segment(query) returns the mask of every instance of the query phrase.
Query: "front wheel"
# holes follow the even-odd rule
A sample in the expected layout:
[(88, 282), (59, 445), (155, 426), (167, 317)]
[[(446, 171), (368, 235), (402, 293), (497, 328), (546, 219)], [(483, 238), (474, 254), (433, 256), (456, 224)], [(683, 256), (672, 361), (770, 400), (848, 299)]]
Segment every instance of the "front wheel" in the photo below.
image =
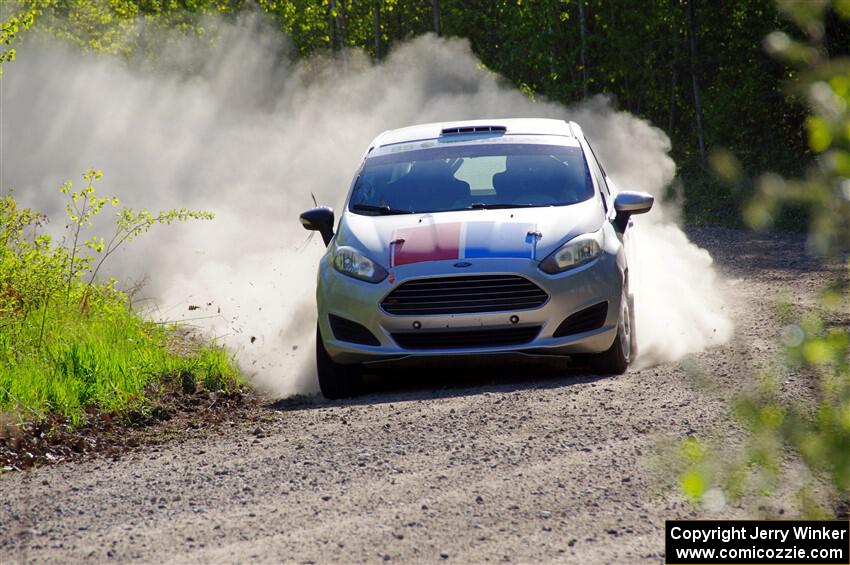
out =
[(634, 335), (633, 301), (624, 288), (621, 300), (621, 310), (618, 322), (617, 336), (609, 349), (605, 352), (589, 356), (590, 365), (593, 371), (600, 374), (621, 374), (625, 373), (636, 350)]
[(319, 385), (322, 395), (329, 399), (337, 399), (355, 396), (360, 390), (362, 382), (362, 368), (358, 365), (344, 365), (336, 363), (332, 360), (325, 348), (320, 331), (317, 326), (316, 339), (316, 361)]

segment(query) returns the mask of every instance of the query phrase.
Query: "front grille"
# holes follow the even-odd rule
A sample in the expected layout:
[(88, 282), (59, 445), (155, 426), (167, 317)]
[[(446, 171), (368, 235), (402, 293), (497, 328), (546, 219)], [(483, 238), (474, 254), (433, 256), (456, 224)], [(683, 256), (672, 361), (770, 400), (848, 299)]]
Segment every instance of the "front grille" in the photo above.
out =
[(483, 348), (525, 344), (533, 340), (540, 333), (541, 326), (535, 325), (509, 328), (437, 331), (425, 331), (393, 333), (392, 337), (403, 349), (445, 349), (468, 348)]
[(519, 310), (540, 307), (549, 298), (545, 291), (529, 280), (517, 275), (475, 275), (411, 280), (404, 283), (390, 293), (383, 301), (382, 307), (388, 314), (401, 315), (457, 314)]
[(380, 342), (367, 328), (360, 324), (331, 314), (328, 316), (331, 328), (335, 338), (341, 341), (374, 346), (379, 346)]
[(563, 337), (594, 330), (601, 328), (604, 324), (607, 316), (608, 302), (602, 302), (584, 309), (571, 315), (560, 324), (554, 333), (552, 337)]

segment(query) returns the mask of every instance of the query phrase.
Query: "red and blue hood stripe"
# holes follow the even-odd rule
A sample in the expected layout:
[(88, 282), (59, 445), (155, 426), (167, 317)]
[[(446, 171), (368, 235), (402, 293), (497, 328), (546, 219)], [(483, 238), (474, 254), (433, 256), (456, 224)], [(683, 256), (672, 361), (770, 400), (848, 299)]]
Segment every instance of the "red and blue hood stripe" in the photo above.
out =
[(534, 224), (515, 222), (500, 222), (483, 221), (479, 222), (459, 222), (433, 223), (395, 230), (390, 247), (390, 265), (394, 266), (431, 261), (468, 259), (473, 258), (534, 258), (536, 242), (539, 235)]

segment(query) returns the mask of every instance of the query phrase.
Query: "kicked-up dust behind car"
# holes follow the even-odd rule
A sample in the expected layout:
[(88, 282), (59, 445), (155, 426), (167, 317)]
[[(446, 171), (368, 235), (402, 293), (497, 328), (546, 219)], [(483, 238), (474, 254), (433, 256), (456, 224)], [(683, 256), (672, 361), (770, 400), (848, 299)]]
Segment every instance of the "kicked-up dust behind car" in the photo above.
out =
[[(117, 257), (113, 272), (125, 285), (149, 274), (138, 304), (159, 319), (187, 319), (232, 349), (253, 381), (281, 395), (316, 391), (312, 354), (315, 325), (314, 268), (324, 249), (318, 237), (307, 243), (296, 217), (314, 200), (340, 207), (365, 144), (378, 132), (412, 123), (487, 117), (548, 117), (578, 121), (621, 190), (647, 191), (659, 199), (676, 174), (666, 135), (643, 120), (615, 109), (609, 101), (598, 97), (571, 108), (529, 98), (482, 67), (465, 41), (423, 36), (400, 46), (378, 65), (359, 52), (348, 52), (336, 60), (317, 58), (296, 62), (285, 37), (254, 15), (231, 23), (211, 20), (209, 28), (218, 41), (152, 36), (150, 45), (160, 45), (156, 58), (141, 61), (84, 53), (34, 34), (19, 50), (19, 59), (2, 80), (2, 188), (14, 187), (18, 198), (59, 218), (62, 213), (56, 192), (63, 179), (74, 177), (90, 165), (105, 170), (100, 190), (131, 205), (196, 207), (214, 210), (218, 219), (209, 225), (183, 226), (139, 242), (132, 259)], [(640, 219), (643, 239), (636, 254), (641, 274), (632, 281), (643, 300), (636, 308), (641, 364), (674, 359), (730, 338), (732, 330), (707, 252), (691, 244), (675, 223), (675, 209), (657, 205), (650, 217)]]

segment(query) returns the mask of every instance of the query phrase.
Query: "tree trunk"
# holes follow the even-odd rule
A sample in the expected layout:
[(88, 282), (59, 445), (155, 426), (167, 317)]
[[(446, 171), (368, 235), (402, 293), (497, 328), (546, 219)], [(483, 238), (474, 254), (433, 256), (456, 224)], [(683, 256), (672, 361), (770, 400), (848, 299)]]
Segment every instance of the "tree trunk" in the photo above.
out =
[(339, 31), (340, 43), (340, 47), (343, 48), (347, 45), (347, 28), (345, 8), (345, 1), (337, 3), (338, 11), (338, 15), (337, 19)]
[(382, 44), (381, 39), (381, 8), (382, 0), (375, 0), (374, 9), (374, 52), (376, 61), (381, 60), (381, 48)]
[(547, 32), (549, 39), (549, 73), (550, 77), (555, 76), (556, 72), (556, 65), (557, 55), (556, 46), (555, 33), (550, 22), (547, 25)]
[(338, 20), (339, 15), (337, 9), (336, 0), (329, 0), (329, 6), (331, 21), (331, 45), (333, 51), (338, 51), (340, 48), (340, 38)]
[[(678, 21), (674, 12), (672, 27), (672, 35), (673, 45), (671, 63), (671, 84), (668, 129), (668, 137), (672, 138), (672, 134), (674, 125), (675, 113), (676, 84), (677, 78), (678, 39), (679, 39)], [(676, 0), (672, 0), (671, 3)]]
[[(622, 86), (619, 98), (620, 104), (624, 104), (628, 111), (632, 113), (633, 103), (630, 86), (629, 72), (635, 64), (633, 62), (634, 56), (628, 49), (629, 43), (624, 47), (624, 41), (611, 39), (610, 41), (616, 43), (619, 56), (622, 79)], [(609, 37), (621, 37), (619, 27), (618, 12), (614, 2), (609, 2), (610, 12)], [(643, 81), (642, 75), (638, 80)], [(628, 30), (628, 21), (626, 27)]]
[(438, 37), (442, 35), (441, 27), (440, 6), (440, 0), (432, 0), (432, 7), (433, 21), (434, 31)]
[(579, 9), (580, 31), (580, 59), (582, 82), (582, 87), (583, 97), (587, 99), (588, 93), (588, 75), (587, 68), (586, 45), (586, 24), (584, 8), (584, 0), (579, 0), (578, 5)]
[(702, 168), (706, 167), (706, 152), (702, 119), (702, 111), (698, 78), (699, 64), (697, 48), (697, 44), (695, 20), (693, 6), (693, 0), (688, 0), (687, 4), (688, 26), (688, 31), (690, 47), (690, 62), (693, 90), (697, 131)]

